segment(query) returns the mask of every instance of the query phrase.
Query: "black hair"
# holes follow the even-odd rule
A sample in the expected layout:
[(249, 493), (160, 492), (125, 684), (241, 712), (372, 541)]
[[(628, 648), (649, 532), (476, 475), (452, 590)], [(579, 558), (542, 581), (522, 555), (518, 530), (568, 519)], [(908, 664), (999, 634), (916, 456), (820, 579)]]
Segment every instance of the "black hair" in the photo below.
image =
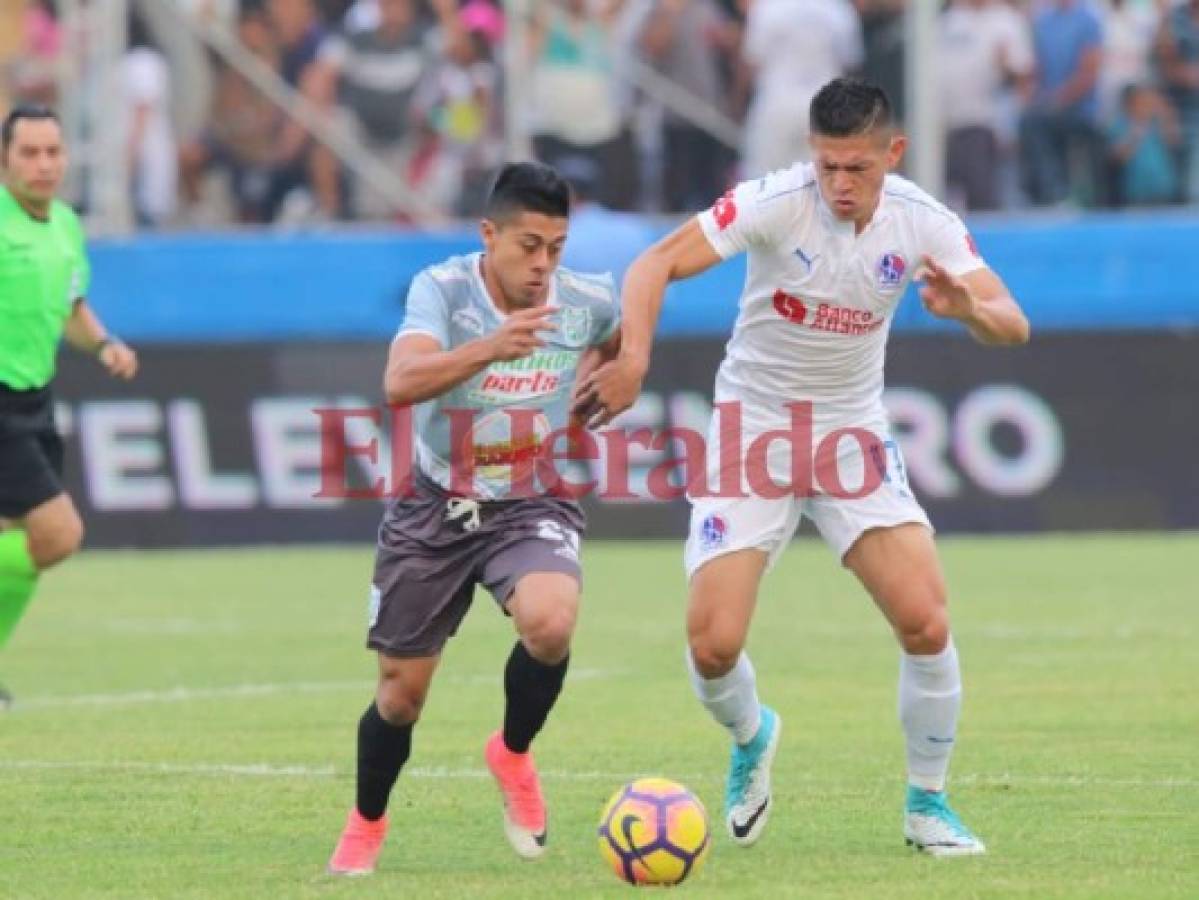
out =
[(810, 129), (812, 133), (829, 137), (851, 137), (870, 133), (877, 129), (889, 127), (893, 121), (892, 105), (885, 91), (877, 85), (866, 80), (849, 77), (839, 77), (825, 84), (814, 97), (810, 106)]
[(565, 179), (552, 167), (538, 162), (520, 162), (508, 164), (501, 168), (496, 177), (485, 205), (484, 217), (493, 221), (500, 221), (517, 212), (532, 212), (554, 217), (568, 218), (570, 211), (570, 188)]
[(0, 124), (0, 152), (6, 154), (13, 140), (17, 123), (22, 120), (41, 121), (52, 121), (60, 125), (59, 115), (51, 108), (40, 104), (20, 104), (11, 109)]
[(126, 23), (127, 33), (126, 45), (128, 49), (145, 48), (156, 49), (150, 26), (144, 16), (131, 4), (128, 10)]

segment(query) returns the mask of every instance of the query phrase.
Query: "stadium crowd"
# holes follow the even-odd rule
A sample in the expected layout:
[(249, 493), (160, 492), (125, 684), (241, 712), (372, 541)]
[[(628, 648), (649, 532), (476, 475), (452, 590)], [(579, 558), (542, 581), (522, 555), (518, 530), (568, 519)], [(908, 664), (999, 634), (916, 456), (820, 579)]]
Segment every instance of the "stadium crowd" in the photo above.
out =
[[(738, 178), (753, 177), (806, 156), (806, 105), (817, 88), (834, 75), (859, 71), (886, 86), (903, 114), (905, 0), (528, 0), (526, 91), (518, 113), (538, 157), (560, 166), (593, 199), (610, 209), (671, 213), (702, 207)], [(1199, 0), (948, 0), (940, 14), (939, 69), (949, 200), (959, 210), (980, 211), (1026, 207), (1117, 207), (1199, 201)], [(172, 0), (186, 17), (230, 31), (253, 57), (311, 104), (333, 131), (356, 139), (427, 204), (452, 217), (477, 213), (487, 176), (505, 155), (504, 14), (497, 0)], [(175, 105), (197, 85), (177, 76), (175, 54), (161, 21), (130, 16), (128, 49), (122, 61), (133, 207), (143, 227), (213, 224), (212, 216), (248, 223), (400, 219), (398, 212), (326, 147), (261, 92), (242, 68), (213, 52), (206, 57), (205, 113), (194, 127), (182, 124)], [(6, 99), (55, 103), (63, 35), (54, 0), (24, 0), (19, 39), (0, 53)], [(714, 112), (742, 135), (739, 152), (708, 123)], [(679, 89), (663, 102), (662, 81)]]

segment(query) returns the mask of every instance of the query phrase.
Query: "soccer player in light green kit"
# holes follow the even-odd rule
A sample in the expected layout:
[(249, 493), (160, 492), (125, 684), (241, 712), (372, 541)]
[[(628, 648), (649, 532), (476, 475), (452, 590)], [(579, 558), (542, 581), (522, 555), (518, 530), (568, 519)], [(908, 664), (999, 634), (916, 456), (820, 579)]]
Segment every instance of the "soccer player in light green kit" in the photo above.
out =
[[(74, 553), (81, 543), (83, 528), (78, 512), (61, 484), (63, 445), (54, 425), (51, 386), (60, 339), (94, 356), (112, 376), (129, 380), (137, 371), (137, 357), (130, 348), (109, 334), (86, 302), (89, 272), (82, 228), (72, 208), (54, 198), (66, 172), (67, 157), (57, 116), (45, 107), (21, 106), (11, 111), (0, 126), (0, 169), (5, 183), (0, 188), (0, 580), (0, 650), (4, 647), (29, 603), (40, 573)], [(11, 704), (11, 696), (0, 684), (0, 710)]]

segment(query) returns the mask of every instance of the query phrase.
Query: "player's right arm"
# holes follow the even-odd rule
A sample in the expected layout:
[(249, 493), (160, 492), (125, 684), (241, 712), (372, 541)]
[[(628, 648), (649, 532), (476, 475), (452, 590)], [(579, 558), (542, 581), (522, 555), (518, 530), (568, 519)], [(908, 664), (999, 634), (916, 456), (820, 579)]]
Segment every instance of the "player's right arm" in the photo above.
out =
[(541, 333), (555, 329), (549, 318), (555, 310), (548, 305), (512, 312), (495, 332), (447, 350), (440, 335), (418, 330), (402, 331), (392, 343), (384, 376), (384, 391), (388, 404), (411, 405), (437, 397), (480, 372), (493, 362), (513, 360), (525, 357), (545, 345)]
[(639, 256), (629, 268), (624, 279), (620, 352), (615, 359), (600, 366), (585, 379), (576, 395), (574, 413), (594, 428), (601, 427), (632, 406), (640, 392), (641, 386), (649, 367), (654, 334), (666, 289), (670, 283), (701, 273), (722, 261), (701, 227), (698, 218), (693, 218)]
[(792, 204), (799, 188), (792, 171), (784, 171), (741, 184), (638, 257), (627, 271), (623, 285), (622, 324), (622, 346), (619, 358), (593, 372), (578, 394), (574, 412), (585, 417), (592, 427), (600, 427), (634, 404), (649, 366), (654, 333), (666, 289), (671, 282), (693, 276), (753, 247), (769, 246), (781, 240), (793, 218)]

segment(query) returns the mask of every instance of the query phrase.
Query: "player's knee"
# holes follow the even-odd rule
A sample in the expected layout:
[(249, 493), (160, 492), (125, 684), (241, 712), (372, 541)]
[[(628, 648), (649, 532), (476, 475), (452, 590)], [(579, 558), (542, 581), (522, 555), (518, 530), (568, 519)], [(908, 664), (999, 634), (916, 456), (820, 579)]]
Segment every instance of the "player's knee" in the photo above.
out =
[(83, 522), (73, 510), (70, 515), (62, 518), (52, 530), (42, 530), (29, 533), (29, 552), (38, 570), (44, 570), (61, 562), (78, 551), (82, 543), (84, 532)]
[(898, 630), (898, 637), (903, 648), (907, 653), (915, 655), (931, 655), (939, 653), (947, 646), (949, 638), (949, 622), (947, 613), (943, 605), (938, 605), (925, 616)]
[(734, 668), (740, 655), (742, 648), (737, 641), (713, 633), (693, 634), (689, 638), (690, 653), (695, 668), (701, 676), (707, 679), (722, 677)]
[(568, 653), (575, 625), (576, 614), (573, 605), (562, 603), (546, 610), (526, 623), (521, 633), (521, 637), (529, 652), (535, 659), (548, 664), (555, 664), (561, 661)]
[(415, 723), (421, 715), (427, 694), (424, 690), (412, 685), (406, 685), (394, 679), (381, 681), (376, 694), (376, 705), (381, 717), (391, 725), (399, 726)]

